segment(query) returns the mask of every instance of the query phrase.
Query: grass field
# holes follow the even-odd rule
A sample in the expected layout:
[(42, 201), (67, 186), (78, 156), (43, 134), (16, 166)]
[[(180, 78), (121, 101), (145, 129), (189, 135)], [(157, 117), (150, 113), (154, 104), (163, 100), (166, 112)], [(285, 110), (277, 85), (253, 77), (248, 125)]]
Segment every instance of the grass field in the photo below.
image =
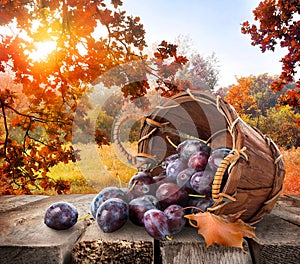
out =
[[(60, 164), (53, 168), (51, 170), (50, 176), (55, 179), (63, 179), (71, 182), (71, 186), (70, 193), (96, 193), (103, 188), (109, 186), (121, 186), (125, 187), (131, 176), (137, 172), (135, 168), (130, 167), (120, 160), (113, 145), (109, 146), (104, 146), (100, 149), (91, 144), (92, 145), (80, 145), (76, 147), (81, 150), (81, 159), (78, 163)], [(286, 168), (286, 175), (284, 183), (283, 193), (288, 194), (295, 194), (300, 195), (300, 148), (293, 148), (289, 150), (281, 150)], [(127, 144), (127, 148), (133, 153), (136, 146), (135, 144)]]
[[(80, 150), (80, 154), (81, 160), (76, 163), (70, 163), (66, 165), (62, 163), (54, 167), (50, 170), (49, 177), (56, 179), (61, 179), (70, 181), (71, 185), (70, 193), (96, 193), (103, 188), (109, 186), (117, 186), (126, 187), (130, 178), (138, 171), (124, 162), (123, 162), (117, 154), (118, 152), (112, 145), (99, 148), (92, 144), (85, 145), (76, 145), (75, 147)], [(126, 146), (132, 154), (133, 152), (134, 154), (135, 144), (127, 144)]]

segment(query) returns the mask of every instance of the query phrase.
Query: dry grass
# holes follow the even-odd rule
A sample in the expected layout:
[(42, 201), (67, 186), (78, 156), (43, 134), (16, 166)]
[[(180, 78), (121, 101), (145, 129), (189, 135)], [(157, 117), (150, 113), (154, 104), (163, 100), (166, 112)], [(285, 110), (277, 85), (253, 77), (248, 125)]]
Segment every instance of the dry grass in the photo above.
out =
[[(76, 148), (80, 150), (81, 160), (76, 163), (62, 164), (64, 163), (59, 164), (50, 170), (49, 176), (55, 179), (59, 179), (68, 180), (71, 184), (70, 193), (96, 193), (103, 188), (109, 186), (118, 186), (125, 187), (131, 177), (135, 174), (137, 170), (122, 161), (120, 156), (118, 156), (118, 152), (113, 145), (109, 146), (103, 146), (101, 149), (92, 144), (88, 144), (86, 145), (77, 145)], [(132, 153), (135, 147), (135, 144), (127, 144), (126, 146)]]
[[(91, 144), (89, 145), (81, 145), (77, 146), (81, 151), (81, 160), (77, 163), (63, 164), (59, 164), (51, 170), (50, 176), (56, 179), (63, 179), (71, 182), (71, 188), (70, 193), (96, 193), (103, 188), (109, 186), (126, 186), (131, 176), (135, 174), (136, 170), (124, 162), (122, 162), (113, 145), (109, 146), (104, 146), (100, 149)], [(293, 148), (289, 150), (281, 150), (286, 168), (286, 175), (283, 188), (283, 193), (300, 195), (300, 148)], [(127, 144), (126, 146), (133, 154), (136, 147), (136, 144)]]

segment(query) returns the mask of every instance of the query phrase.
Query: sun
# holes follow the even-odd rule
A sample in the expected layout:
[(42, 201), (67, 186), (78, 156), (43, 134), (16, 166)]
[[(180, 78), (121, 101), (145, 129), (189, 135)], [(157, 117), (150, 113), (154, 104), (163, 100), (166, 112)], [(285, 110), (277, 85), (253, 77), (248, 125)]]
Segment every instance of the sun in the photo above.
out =
[(36, 50), (35, 50), (29, 54), (29, 58), (35, 61), (41, 61), (47, 58), (49, 54), (55, 50), (56, 48), (57, 43), (54, 41), (45, 41), (41, 42), (37, 42), (33, 45), (36, 47)]

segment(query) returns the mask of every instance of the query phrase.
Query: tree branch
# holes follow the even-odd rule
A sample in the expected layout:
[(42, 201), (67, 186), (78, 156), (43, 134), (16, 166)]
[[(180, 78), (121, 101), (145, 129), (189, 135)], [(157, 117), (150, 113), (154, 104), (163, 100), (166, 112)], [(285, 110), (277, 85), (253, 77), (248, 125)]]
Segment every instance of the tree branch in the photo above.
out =
[(5, 138), (4, 145), (3, 154), (5, 158), (6, 156), (7, 144), (8, 142), (9, 132), (8, 128), (6, 115), (5, 111), (5, 107), (4, 103), (1, 102), (1, 107), (3, 116), (5, 131), (6, 133)]

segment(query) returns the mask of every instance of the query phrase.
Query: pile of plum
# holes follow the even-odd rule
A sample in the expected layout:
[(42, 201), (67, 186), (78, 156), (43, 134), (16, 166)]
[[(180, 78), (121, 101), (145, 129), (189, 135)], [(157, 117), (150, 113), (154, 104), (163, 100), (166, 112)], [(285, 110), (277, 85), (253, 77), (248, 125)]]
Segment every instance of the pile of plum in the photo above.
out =
[[(176, 153), (166, 158), (162, 165), (162, 172), (158, 175), (154, 176), (149, 172), (139, 171), (130, 180), (127, 188), (109, 187), (102, 189), (94, 198), (91, 204), (90, 209), (92, 215), (95, 219), (100, 229), (104, 232), (113, 232), (119, 229), (126, 223), (128, 219), (138, 226), (143, 226), (149, 235), (158, 240), (171, 240), (174, 235), (182, 230), (186, 223), (186, 219), (184, 216), (187, 212), (192, 213), (203, 212), (214, 203), (211, 197), (212, 185), (215, 173), (223, 159), (230, 153), (231, 149), (225, 148), (219, 148), (212, 151), (209, 146), (199, 140), (189, 139), (184, 141), (177, 146)], [(227, 179), (228, 175), (226, 172), (222, 180), (221, 189), (222, 189)]]

